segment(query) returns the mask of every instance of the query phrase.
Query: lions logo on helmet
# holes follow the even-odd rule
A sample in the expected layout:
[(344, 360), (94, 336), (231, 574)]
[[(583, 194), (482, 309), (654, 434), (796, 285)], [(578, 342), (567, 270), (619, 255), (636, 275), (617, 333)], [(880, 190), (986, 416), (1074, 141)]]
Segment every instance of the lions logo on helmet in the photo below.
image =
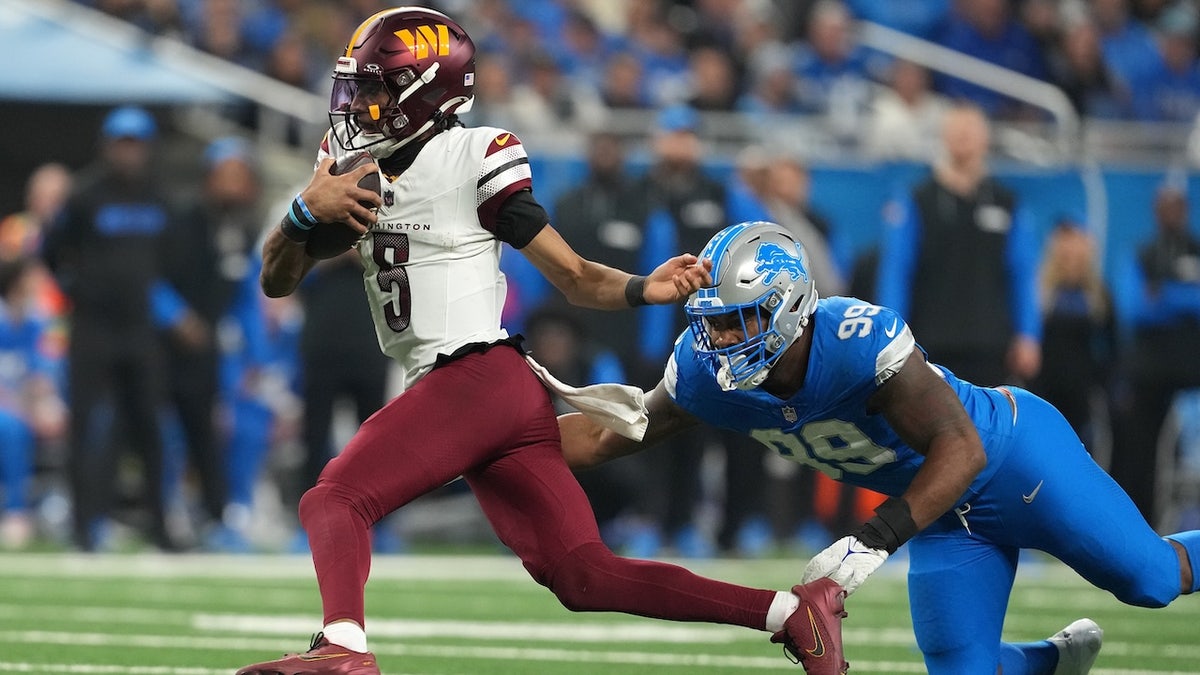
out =
[(764, 242), (759, 246), (756, 258), (758, 262), (756, 269), (769, 275), (763, 279), (763, 283), (768, 285), (772, 284), (778, 274), (786, 273), (793, 282), (801, 279), (808, 280), (808, 273), (801, 258), (788, 252), (784, 247), (772, 242)]
[[(708, 362), (721, 386), (728, 390), (737, 388), (748, 389), (760, 385), (781, 355), (801, 334), (816, 306), (818, 295), (808, 270), (807, 255), (800, 241), (782, 226), (769, 222), (757, 221), (736, 224), (721, 230), (706, 245), (700, 256), (713, 260), (713, 286), (700, 289), (690, 297), (685, 307), (698, 355)], [(742, 341), (726, 347), (717, 347), (713, 341), (710, 321), (713, 317), (735, 315), (741, 324)]]

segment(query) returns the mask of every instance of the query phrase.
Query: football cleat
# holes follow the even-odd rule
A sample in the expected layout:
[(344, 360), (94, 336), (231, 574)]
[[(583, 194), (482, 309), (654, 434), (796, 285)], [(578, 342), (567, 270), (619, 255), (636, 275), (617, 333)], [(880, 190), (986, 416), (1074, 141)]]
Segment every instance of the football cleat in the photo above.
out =
[(1092, 619), (1083, 618), (1073, 622), (1049, 638), (1048, 641), (1057, 647), (1059, 656), (1058, 664), (1054, 671), (1054, 675), (1085, 675), (1089, 672), (1097, 657), (1102, 645), (1103, 631)]
[(849, 668), (849, 664), (845, 661), (842, 641), (841, 620), (847, 616), (844, 606), (846, 595), (845, 590), (830, 578), (822, 577), (807, 584), (794, 586), (792, 592), (801, 599), (797, 610), (785, 621), (784, 629), (775, 633), (771, 639), (771, 643), (783, 643), (785, 653), (793, 663), (800, 663), (808, 675), (843, 675)]
[(313, 637), (309, 650), (302, 654), (289, 654), (278, 660), (251, 665), (241, 668), (236, 675), (382, 675), (373, 653), (356, 652), (329, 642), (320, 631)]

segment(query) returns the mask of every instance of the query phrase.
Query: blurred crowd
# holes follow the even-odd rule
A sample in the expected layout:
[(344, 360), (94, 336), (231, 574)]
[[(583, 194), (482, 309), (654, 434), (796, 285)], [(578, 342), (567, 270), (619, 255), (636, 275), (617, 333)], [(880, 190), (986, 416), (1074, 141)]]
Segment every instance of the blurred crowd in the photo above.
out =
[[(467, 122), (521, 130), (561, 127), (587, 132), (586, 174), (547, 205), (553, 224), (584, 257), (642, 272), (677, 251), (697, 251), (721, 227), (742, 220), (772, 219), (797, 233), (808, 249), (821, 295), (848, 294), (899, 308), (932, 358), (982, 385), (1022, 384), (1055, 402), (1154, 524), (1164, 517), (1155, 467), (1165, 428), (1183, 457), (1200, 456), (1200, 243), (1188, 218), (1186, 182), (1165, 180), (1146, 219), (1156, 227), (1122, 271), (1134, 291), (1116, 295), (1099, 274), (1097, 230), (1084, 214), (1064, 209), (1043, 241), (1029, 224), (1028, 205), (989, 173), (990, 123), (1040, 114), (1018, 102), (856, 45), (852, 20), (877, 22), (1061, 86), (1082, 114), (1100, 118), (1191, 122), (1200, 108), (1197, 7), (1189, 0), (1048, 0), (768, 1), (449, 0), (434, 5), (463, 22), (480, 46), (475, 107)], [(161, 122), (141, 107), (117, 107), (104, 118), (96, 162), (83, 168), (47, 163), (28, 176), (25, 204), (0, 225), (0, 546), (22, 547), (42, 539), (88, 551), (147, 543), (164, 550), (306, 550), (294, 506), (351, 427), (380, 407), (390, 392), (387, 363), (376, 344), (353, 254), (321, 263), (294, 297), (267, 300), (257, 288), (259, 238), (283, 210), (267, 192), (255, 149), (244, 137), (215, 138), (197, 160), (204, 182), (195, 196), (169, 194), (154, 167)], [(708, 430), (580, 476), (611, 545), (631, 555), (760, 555), (779, 546), (816, 547), (870, 514), (880, 497), (838, 484), (736, 437)], [(840, 224), (813, 207), (810, 169), (801, 156), (758, 145), (744, 148), (727, 179), (706, 170), (702, 111), (822, 114), (841, 121), (878, 157), (918, 160), (930, 169), (878, 215), (884, 233), (877, 245), (849, 263), (832, 254)], [(96, 0), (85, 4), (322, 95), (343, 40), (363, 18), (387, 6), (374, 0)], [(675, 307), (602, 314), (554, 303), (540, 278), (510, 250), (503, 261), (510, 281), (506, 323), (557, 377), (573, 384), (620, 380), (651, 388), (685, 318)], [(623, 137), (603, 128), (607, 110), (638, 108), (653, 113), (647, 169), (634, 171)], [(402, 550), (404, 524), (384, 522), (375, 531), (378, 550)], [(462, 487), (452, 485), (432, 498), (448, 498)]]
[[(479, 52), (479, 100), (488, 121), (518, 132), (561, 125), (596, 126), (608, 109), (654, 109), (681, 102), (703, 111), (825, 115), (842, 129), (853, 129), (860, 117), (874, 117), (871, 139), (880, 153), (907, 154), (929, 149), (911, 147), (914, 134), (893, 133), (928, 121), (946, 99), (970, 99), (995, 119), (1036, 119), (1044, 113), (979, 86), (883, 55), (860, 44), (854, 27), (857, 20), (871, 21), (1062, 88), (1080, 114), (1093, 118), (1192, 123), (1200, 107), (1200, 71), (1197, 64), (1200, 17), (1195, 0), (659, 0), (448, 0), (428, 4), (455, 17), (474, 36)], [(328, 90), (329, 65), (344, 48), (342, 41), (363, 18), (390, 5), (379, 0), (79, 0), (157, 34), (172, 35), (204, 51), (323, 96)]]

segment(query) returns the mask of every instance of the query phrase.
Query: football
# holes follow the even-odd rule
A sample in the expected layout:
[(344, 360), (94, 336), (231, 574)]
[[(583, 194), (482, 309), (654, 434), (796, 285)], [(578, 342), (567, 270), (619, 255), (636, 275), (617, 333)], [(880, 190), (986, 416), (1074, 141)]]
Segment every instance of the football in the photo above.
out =
[[(344, 222), (319, 223), (313, 228), (305, 245), (306, 255), (321, 260), (335, 257), (347, 251), (357, 244), (361, 236), (353, 227)], [(352, 171), (364, 164), (372, 164), (376, 160), (368, 153), (362, 152), (341, 158), (330, 167), (330, 172), (335, 175)], [(358, 187), (381, 194), (382, 183), (379, 171), (366, 174), (358, 183)], [(360, 202), (365, 206), (375, 209), (369, 202)]]

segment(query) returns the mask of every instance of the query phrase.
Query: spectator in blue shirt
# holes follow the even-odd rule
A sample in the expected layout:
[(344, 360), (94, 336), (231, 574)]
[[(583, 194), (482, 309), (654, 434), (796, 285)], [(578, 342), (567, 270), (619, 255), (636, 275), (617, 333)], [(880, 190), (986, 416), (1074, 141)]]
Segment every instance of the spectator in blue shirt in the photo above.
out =
[(856, 18), (875, 23), (925, 39), (931, 39), (936, 35), (949, 11), (950, 0), (891, 0), (884, 2), (876, 0), (847, 0), (847, 4)]
[(1130, 15), (1128, 0), (1092, 0), (1091, 9), (1100, 32), (1102, 49), (1105, 61), (1120, 80), (1127, 83), (1137, 78), (1159, 59), (1153, 35), (1146, 26)]
[(841, 0), (821, 0), (812, 9), (806, 43), (799, 45), (795, 66), (801, 105), (806, 112), (830, 115), (833, 121), (852, 125), (857, 115), (865, 111), (871, 94), (867, 68), (867, 52), (855, 42), (850, 30), (851, 15)]
[(66, 411), (58, 392), (56, 350), (51, 348), (48, 319), (36, 313), (37, 269), (32, 258), (20, 258), (0, 263), (0, 480), (3, 514), (0, 518), (0, 548), (20, 548), (29, 543), (34, 533), (34, 525), (29, 513), (29, 495), (38, 440), (61, 438), (65, 432)]
[(1200, 111), (1200, 67), (1196, 59), (1196, 40), (1199, 21), (1194, 7), (1180, 3), (1164, 13), (1158, 23), (1158, 56), (1145, 71), (1133, 77), (1130, 83), (1134, 113), (1137, 120), (1191, 123)]
[[(1044, 57), (1035, 38), (1012, 16), (1008, 1), (1002, 0), (963, 0), (958, 3), (938, 41), (946, 47), (1033, 78), (1046, 80), (1047, 72)], [(980, 106), (989, 117), (1022, 118), (1032, 114), (1023, 105), (994, 91), (966, 81), (946, 76), (939, 76), (935, 83), (937, 89), (950, 97), (967, 99)]]

